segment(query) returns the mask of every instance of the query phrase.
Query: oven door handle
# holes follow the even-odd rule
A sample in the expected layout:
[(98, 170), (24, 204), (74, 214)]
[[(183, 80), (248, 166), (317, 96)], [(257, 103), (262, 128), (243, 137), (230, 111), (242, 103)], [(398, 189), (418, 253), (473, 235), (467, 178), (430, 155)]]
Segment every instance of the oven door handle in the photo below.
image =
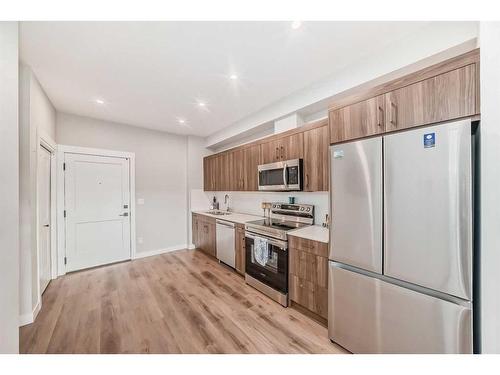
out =
[(284, 186), (287, 187), (288, 183), (288, 167), (286, 162), (285, 161), (283, 168), (283, 176)]
[(265, 239), (268, 243), (278, 247), (282, 250), (285, 251), (287, 250), (287, 243), (282, 241), (271, 239), (268, 238), (263, 236), (257, 236), (247, 233), (245, 233), (245, 237), (247, 237), (253, 239), (257, 238), (257, 237)]

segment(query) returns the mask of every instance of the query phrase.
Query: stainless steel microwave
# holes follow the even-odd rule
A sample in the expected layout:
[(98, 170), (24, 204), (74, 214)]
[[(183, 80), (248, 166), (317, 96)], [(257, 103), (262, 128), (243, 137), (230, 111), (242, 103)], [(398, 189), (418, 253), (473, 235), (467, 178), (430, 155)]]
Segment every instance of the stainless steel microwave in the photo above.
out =
[(258, 176), (259, 184), (258, 189), (264, 191), (302, 191), (302, 159), (294, 159), (292, 160), (282, 161), (258, 166)]

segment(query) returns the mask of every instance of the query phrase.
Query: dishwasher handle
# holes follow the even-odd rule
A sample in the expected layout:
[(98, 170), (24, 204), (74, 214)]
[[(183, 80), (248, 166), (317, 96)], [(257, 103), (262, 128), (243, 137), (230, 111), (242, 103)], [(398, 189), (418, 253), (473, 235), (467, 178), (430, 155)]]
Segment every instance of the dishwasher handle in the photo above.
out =
[(229, 228), (233, 228), (235, 227), (234, 223), (226, 221), (218, 220), (217, 218), (216, 223), (218, 225), (224, 226)]

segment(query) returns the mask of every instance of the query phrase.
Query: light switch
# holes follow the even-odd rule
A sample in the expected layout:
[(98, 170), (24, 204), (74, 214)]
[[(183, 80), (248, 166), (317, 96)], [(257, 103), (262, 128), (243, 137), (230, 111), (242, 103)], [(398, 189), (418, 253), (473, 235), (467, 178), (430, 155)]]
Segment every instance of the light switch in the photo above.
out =
[(139, 205), (143, 205), (144, 203), (144, 199), (143, 198), (139, 198), (138, 200), (137, 198), (137, 204)]

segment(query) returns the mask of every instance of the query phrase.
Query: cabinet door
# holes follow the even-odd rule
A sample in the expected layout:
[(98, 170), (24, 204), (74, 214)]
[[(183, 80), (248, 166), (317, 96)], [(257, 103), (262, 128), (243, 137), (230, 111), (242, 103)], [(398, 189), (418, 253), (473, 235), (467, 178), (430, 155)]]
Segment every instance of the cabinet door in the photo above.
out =
[(218, 155), (216, 165), (216, 175), (215, 186), (217, 191), (226, 191), (230, 190), (230, 183), (232, 175), (230, 165), (231, 164), (230, 160), (231, 154), (226, 152)]
[(199, 244), (199, 234), (198, 230), (199, 226), (199, 220), (197, 215), (193, 213), (192, 218), (192, 243), (194, 244), (195, 248), (198, 248)]
[(475, 114), (475, 98), (476, 92), (475, 65), (473, 64), (422, 81), (385, 94), (386, 120), (386, 130), (391, 131), (449, 120)]
[(245, 230), (243, 226), (238, 225), (236, 228), (235, 247), (235, 267), (237, 271), (241, 274), (245, 274)]
[(248, 147), (243, 150), (243, 168), (244, 172), (243, 191), (258, 191), (258, 165), (261, 164), (261, 160), (260, 145), (256, 145)]
[(385, 132), (384, 119), (384, 95), (376, 97), (342, 108), (336, 110), (330, 111), (329, 115), (330, 137), (330, 143), (335, 143), (364, 137)]
[(232, 175), (230, 179), (230, 191), (239, 191), (244, 190), (245, 171), (244, 170), (244, 152), (241, 148), (232, 152), (230, 159), (230, 167)]
[(280, 140), (275, 140), (265, 143), (261, 144), (261, 148), (262, 162), (264, 164), (270, 163), (277, 162), (281, 160), (280, 150), (281, 144)]
[(303, 133), (294, 134), (280, 139), (279, 150), (280, 160), (286, 160), (303, 158), (304, 153), (303, 142)]
[(204, 191), (216, 191), (216, 173), (217, 161), (218, 157), (215, 156), (204, 157), (203, 162), (204, 184)]
[(328, 136), (328, 126), (324, 126), (304, 132), (304, 156), (303, 160), (304, 172), (304, 191), (328, 191), (328, 177), (329, 173), (328, 166), (328, 149), (329, 145)]

